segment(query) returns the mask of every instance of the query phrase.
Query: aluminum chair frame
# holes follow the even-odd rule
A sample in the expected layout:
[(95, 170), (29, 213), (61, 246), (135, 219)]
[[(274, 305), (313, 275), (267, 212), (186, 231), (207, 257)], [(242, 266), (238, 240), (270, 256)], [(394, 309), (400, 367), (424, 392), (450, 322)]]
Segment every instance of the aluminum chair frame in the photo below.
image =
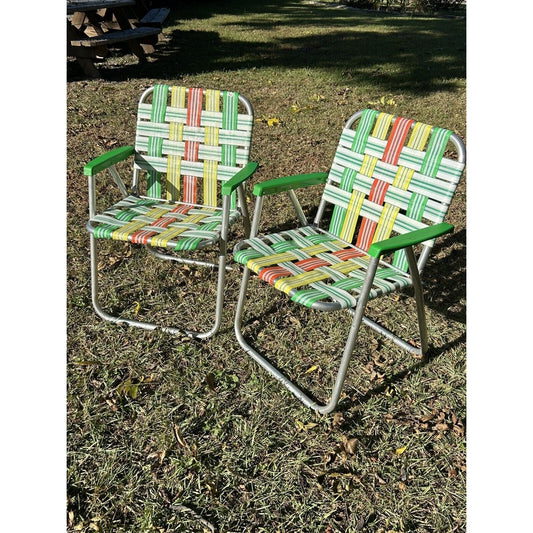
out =
[[(163, 260), (170, 260), (178, 263), (218, 269), (217, 288), (214, 323), (212, 327), (206, 331), (197, 331), (183, 327), (163, 326), (153, 322), (130, 319), (110, 314), (104, 310), (99, 297), (98, 268), (98, 238), (94, 237), (95, 226), (94, 219), (97, 214), (96, 205), (96, 175), (106, 169), (120, 191), (123, 199), (131, 195), (116, 169), (116, 164), (137, 153), (135, 147), (123, 147), (111, 151), (85, 165), (84, 172), (88, 177), (89, 203), (89, 219), (87, 226), (90, 236), (91, 293), (93, 306), (97, 314), (103, 319), (114, 323), (137, 327), (147, 330), (161, 329), (162, 331), (176, 335), (183, 335), (199, 339), (206, 339), (214, 335), (221, 326), (224, 302), (225, 273), (232, 268), (227, 265), (227, 252), (231, 204), (231, 196), (236, 191), (238, 200), (236, 207), (243, 221), (245, 235), (249, 236), (250, 222), (245, 193), (245, 181), (256, 171), (257, 163), (249, 162), (222, 184), (222, 208), (222, 224), (218, 241), (219, 249), (217, 262), (202, 261), (178, 256), (172, 252), (155, 250), (150, 244), (142, 245), (151, 254)], [(138, 196), (140, 169), (134, 165), (131, 194)], [(243, 105), (253, 124), (253, 108), (248, 99), (239, 94), (239, 102)], [(140, 104), (145, 103), (153, 92), (155, 87), (150, 87), (141, 95)], [(217, 242), (198, 246), (198, 250), (215, 244)], [(187, 202), (186, 206), (197, 206)], [(184, 202), (172, 202), (177, 205)], [(252, 129), (250, 129), (250, 140), (252, 135)], [(205, 207), (203, 204), (196, 207)], [(187, 95), (190, 89), (186, 89)]]
[[(242, 281), (236, 310), (234, 327), (237, 340), (246, 353), (293, 394), (299, 400), (305, 405), (321, 414), (328, 414), (334, 411), (338, 404), (350, 361), (353, 354), (358, 333), (362, 324), (367, 325), (402, 348), (424, 359), (427, 355), (428, 339), (421, 275), (432, 249), (435, 238), (453, 231), (453, 225), (442, 222), (402, 235), (398, 235), (372, 244), (367, 252), (370, 257), (363, 286), (357, 299), (357, 304), (347, 310), (352, 316), (351, 325), (343, 351), (329, 401), (324, 404), (317, 402), (280, 371), (246, 339), (242, 331), (242, 321), (251, 271), (248, 266), (244, 266)], [(410, 284), (414, 290), (420, 338), (420, 346), (413, 346), (394, 333), (367, 317), (365, 313), (375, 275), (384, 255), (401, 249), (405, 250), (410, 278)], [(318, 231), (327, 203), (323, 195), (313, 222), (309, 224), (294, 191), (299, 188), (312, 186), (331, 182), (326, 172), (275, 179), (256, 185), (253, 192), (256, 197), (254, 216), (251, 229), (250, 240), (258, 235), (262, 208), (265, 195), (287, 192), (300, 222), (303, 227), (308, 226), (314, 228)], [(466, 155), (465, 147), (462, 140), (453, 132), (448, 140), (455, 146), (457, 153), (457, 162), (464, 166)], [(333, 305), (329, 302), (317, 302), (309, 307), (328, 312), (337, 310), (339, 306)], [(356, 121), (361, 118), (363, 111), (359, 111), (350, 117), (344, 129), (350, 129)], [(423, 243), (423, 249), (417, 261), (413, 246)], [(243, 249), (246, 241), (236, 244), (235, 253)]]

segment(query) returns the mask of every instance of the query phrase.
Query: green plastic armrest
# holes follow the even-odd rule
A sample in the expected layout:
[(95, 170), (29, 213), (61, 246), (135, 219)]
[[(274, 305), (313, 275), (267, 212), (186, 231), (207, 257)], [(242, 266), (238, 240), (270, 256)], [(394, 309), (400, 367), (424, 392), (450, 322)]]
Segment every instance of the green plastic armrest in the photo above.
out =
[(92, 176), (109, 167), (117, 163), (126, 159), (135, 152), (134, 146), (126, 146), (124, 147), (120, 147), (105, 153), (86, 164), (84, 168), (84, 175), (88, 176)]
[(225, 182), (222, 186), (222, 195), (230, 195), (232, 192), (255, 172), (259, 164), (255, 162), (249, 162), (231, 178)]
[(372, 244), (368, 250), (368, 254), (373, 257), (378, 258), (382, 255), (404, 248), (418, 244), (435, 238), (453, 231), (454, 226), (444, 222), (438, 224), (393, 237)]
[(260, 196), (273, 194), (277, 194), (281, 192), (325, 183), (329, 174), (321, 172), (319, 173), (313, 173), (277, 178), (256, 184), (253, 190), (253, 195)]

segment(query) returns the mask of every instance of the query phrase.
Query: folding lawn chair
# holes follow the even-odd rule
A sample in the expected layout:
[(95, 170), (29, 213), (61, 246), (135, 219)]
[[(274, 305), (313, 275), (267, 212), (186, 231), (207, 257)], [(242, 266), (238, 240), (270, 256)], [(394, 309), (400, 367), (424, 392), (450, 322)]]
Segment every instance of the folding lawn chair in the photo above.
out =
[[(97, 314), (106, 320), (152, 330), (159, 326), (154, 323), (112, 315), (102, 309), (98, 295), (98, 239), (111, 239), (140, 245), (159, 258), (219, 269), (214, 326), (206, 332), (196, 332), (184, 327), (160, 327), (171, 333), (185, 333), (191, 337), (204, 338), (212, 336), (219, 329), (223, 306), (227, 243), (229, 226), (243, 216), (245, 235), (249, 234), (250, 225), (245, 199), (244, 184), (257, 168), (257, 163), (248, 163), (253, 121), (253, 109), (247, 99), (235, 92), (155, 85), (142, 94), (138, 108), (137, 127), (135, 145), (115, 149), (91, 161), (83, 168), (89, 182), (89, 221), (86, 228), (90, 231), (92, 299)], [(101, 213), (97, 213), (95, 176), (106, 168), (121, 192), (122, 199)], [(195, 251), (218, 244), (218, 262), (201, 261), (175, 253)], [(133, 155), (133, 177), (130, 191), (126, 188), (115, 165)]]
[[(359, 329), (362, 322), (411, 352), (424, 357), (429, 346), (420, 276), (436, 238), (452, 231), (454, 226), (443, 222), (465, 164), (465, 148), (460, 138), (451, 131), (368, 109), (354, 114), (346, 123), (329, 173), (319, 173), (273, 179), (256, 185), (252, 193), (257, 197), (250, 238), (235, 246), (235, 260), (245, 266), (235, 319), (235, 330), (238, 341), (248, 354), (286, 387), (307, 406), (321, 413), (330, 413), (337, 405)], [(277, 369), (244, 338), (241, 327), (244, 306), (251, 271), (302, 306), (324, 311), (347, 310), (353, 317), (329, 403), (321, 406)], [(420, 347), (415, 347), (364, 315), (367, 301), (413, 286), (420, 333)], [(257, 237), (264, 196), (287, 191), (301, 223), (301, 227)], [(326, 183), (314, 223), (308, 223), (294, 191), (300, 188)], [(323, 220), (326, 211), (332, 212), (327, 230)], [(456, 154), (452, 160), (448, 147)]]

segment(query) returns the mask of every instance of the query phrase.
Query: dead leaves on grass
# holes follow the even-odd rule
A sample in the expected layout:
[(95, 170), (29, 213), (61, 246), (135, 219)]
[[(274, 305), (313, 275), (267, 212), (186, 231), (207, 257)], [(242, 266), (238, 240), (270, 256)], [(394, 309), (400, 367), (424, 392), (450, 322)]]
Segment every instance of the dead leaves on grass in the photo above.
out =
[(420, 428), (425, 430), (430, 429), (437, 432), (441, 435), (451, 431), (455, 434), (456, 437), (463, 437), (465, 434), (465, 426), (464, 421), (458, 418), (454, 413), (447, 409), (439, 410), (434, 410), (431, 414), (420, 417)]
[(446, 434), (450, 433), (454, 435), (458, 438), (464, 438), (466, 429), (465, 426), (465, 421), (459, 418), (454, 412), (447, 408), (435, 409), (430, 413), (419, 417), (406, 416), (401, 413), (393, 414), (390, 413), (385, 415), (384, 418), (386, 422), (412, 426), (415, 432), (430, 431), (435, 432), (435, 438), (440, 439)]
[(132, 246), (126, 242), (124, 246), (125, 250), (117, 256), (114, 252), (107, 252), (103, 250), (101, 252), (102, 259), (98, 262), (97, 269), (100, 272), (106, 269), (111, 269), (116, 266), (119, 266), (124, 259), (132, 256)]

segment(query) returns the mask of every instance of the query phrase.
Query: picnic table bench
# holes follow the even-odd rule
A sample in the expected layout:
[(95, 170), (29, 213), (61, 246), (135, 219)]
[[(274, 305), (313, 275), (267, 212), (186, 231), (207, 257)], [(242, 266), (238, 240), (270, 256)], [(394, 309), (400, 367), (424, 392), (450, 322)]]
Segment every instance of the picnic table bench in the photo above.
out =
[(147, 26), (162, 27), (162, 24), (168, 15), (170, 10), (169, 8), (153, 8), (148, 11), (141, 19), (140, 21), (135, 24), (138, 26)]
[(67, 54), (76, 59), (88, 77), (99, 77), (99, 73), (94, 63), (95, 59), (108, 57), (109, 47), (119, 44), (125, 44), (131, 52), (137, 56), (141, 62), (145, 60), (146, 54), (152, 53), (162, 31), (162, 24), (169, 12), (169, 8), (157, 8), (146, 10), (144, 2), (136, 12), (137, 4), (136, 0), (67, 0)]

